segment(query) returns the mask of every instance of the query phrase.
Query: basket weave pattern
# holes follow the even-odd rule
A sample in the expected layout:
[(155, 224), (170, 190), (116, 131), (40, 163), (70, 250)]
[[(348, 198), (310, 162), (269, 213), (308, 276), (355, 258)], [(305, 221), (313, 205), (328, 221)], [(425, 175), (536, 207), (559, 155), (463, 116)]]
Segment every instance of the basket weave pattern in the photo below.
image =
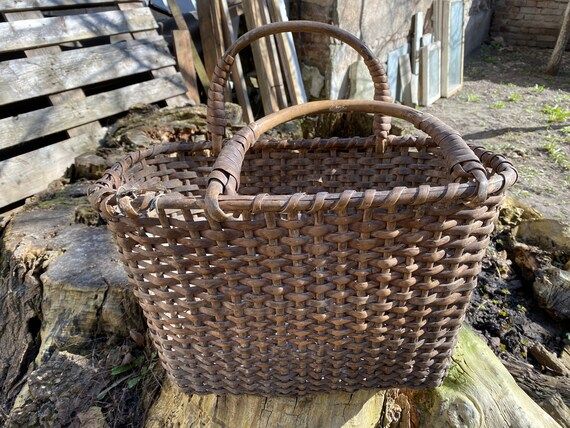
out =
[[(502, 191), (473, 209), (459, 203), (390, 205), (374, 208), (338, 206), (334, 209), (300, 213), (292, 208), (283, 213), (243, 214), (243, 219), (217, 224), (207, 220), (198, 206), (178, 210), (160, 209), (144, 218), (134, 211), (109, 222), (163, 364), (179, 385), (188, 392), (279, 394), (289, 395), (336, 389), (351, 391), (361, 388), (438, 386), (446, 372), (449, 357), (474, 285), (502, 195)], [(296, 159), (296, 168), (283, 169), (273, 189), (269, 180), (263, 186), (242, 184), (244, 193), (300, 191), (328, 164), (331, 178), (336, 165), (344, 165), (337, 181), (331, 180), (311, 191), (335, 191), (339, 188), (391, 188), (433, 180), (442, 185), (445, 179), (438, 162), (437, 149), (421, 145), (417, 151), (403, 143), (419, 143), (413, 139), (395, 139), (379, 160), (373, 156), (372, 139), (348, 140), (303, 142), (308, 148), (317, 144), (321, 147), (288, 152), (269, 142), (253, 150), (244, 165), (244, 171), (261, 171), (260, 162), (269, 170), (281, 161), (274, 153), (283, 154), (289, 166)], [(123, 188), (144, 189), (148, 180), (155, 186), (158, 178), (169, 191), (201, 197), (215, 158), (205, 155), (198, 145), (172, 145), (132, 155), (113, 171)], [(363, 170), (370, 161), (384, 173)], [(488, 158), (497, 161), (498, 157), (486, 152)], [(336, 151), (326, 146), (341, 146)]]
[[(478, 147), (468, 147), (456, 132), (433, 117), (402, 106), (380, 102), (316, 102), (287, 109), (250, 124), (225, 143), (217, 157), (225, 122), (218, 98), (226, 79), (218, 66), (219, 82), (209, 93), (209, 120), (213, 142), (171, 143), (132, 153), (108, 171), (90, 191), (90, 199), (107, 221), (148, 324), (150, 334), (168, 374), (188, 393), (221, 393), (273, 395), (300, 395), (320, 391), (397, 387), (432, 387), (440, 384), (447, 371), (450, 356), (471, 295), (504, 193), (517, 180), (516, 172), (505, 158)], [(274, 125), (301, 115), (341, 109), (375, 112), (375, 136), (366, 137), (279, 141), (257, 139)], [(396, 137), (387, 135), (390, 115), (406, 119), (428, 135)], [(381, 99), (387, 86), (377, 62), (370, 61)], [(264, 27), (246, 42), (272, 32)], [(272, 26), (284, 32), (294, 23), (283, 23)], [(227, 54), (219, 64), (232, 64)], [(245, 46), (241, 38), (235, 46)]]

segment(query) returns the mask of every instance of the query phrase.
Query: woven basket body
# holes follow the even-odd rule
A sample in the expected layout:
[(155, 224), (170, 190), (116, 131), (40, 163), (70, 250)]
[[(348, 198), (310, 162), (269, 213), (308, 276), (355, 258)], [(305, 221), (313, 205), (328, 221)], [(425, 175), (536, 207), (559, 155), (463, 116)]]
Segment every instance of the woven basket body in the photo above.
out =
[[(300, 395), (320, 391), (397, 387), (434, 387), (441, 383), (476, 280), (504, 192), (516, 181), (516, 173), (505, 159), (479, 148), (467, 148), (460, 154), (448, 149), (465, 143), (443, 126), (410, 109), (394, 111), (431, 135), (420, 137), (388, 137), (379, 145), (378, 135), (364, 138), (253, 142), (252, 127), (224, 146), (219, 158), (211, 154), (212, 142), (162, 145), (132, 154), (111, 169), (92, 190), (91, 199), (108, 222), (148, 324), (149, 330), (165, 370), (186, 392), (276, 395)], [(210, 204), (212, 183), (233, 176), (239, 185), (239, 196), (228, 182), (214, 200), (223, 216), (216, 215)], [(243, 162), (237, 161), (238, 173), (221, 169), (221, 160), (234, 146), (242, 150)], [(478, 165), (475, 176), (487, 183), (483, 194), (473, 178), (452, 173), (458, 165)], [(372, 112), (386, 114), (392, 110), (377, 102)]]

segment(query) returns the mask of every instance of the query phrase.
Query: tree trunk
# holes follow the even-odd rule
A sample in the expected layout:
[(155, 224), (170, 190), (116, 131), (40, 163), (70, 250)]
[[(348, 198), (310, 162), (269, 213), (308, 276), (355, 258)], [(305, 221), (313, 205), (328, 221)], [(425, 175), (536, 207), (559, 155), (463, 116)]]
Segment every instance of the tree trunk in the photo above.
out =
[(363, 390), (352, 394), (339, 392), (328, 394), (317, 394), (299, 398), (242, 396), (186, 395), (170, 382), (164, 383), (160, 396), (149, 411), (146, 423), (147, 428), (182, 426), (218, 427), (223, 426), (256, 428), (265, 426), (276, 427), (450, 427), (561, 427), (558, 423), (542, 409), (519, 387), (506, 369), (481, 338), (470, 327), (464, 327), (460, 333), (459, 341), (453, 356), (453, 364), (443, 385), (438, 388), (418, 391), (406, 390)]
[(570, 34), (570, 1), (569, 1), (566, 8), (559, 35), (551, 57), (546, 69), (546, 73), (552, 75), (557, 75), (559, 70), (565, 48), (567, 44)]

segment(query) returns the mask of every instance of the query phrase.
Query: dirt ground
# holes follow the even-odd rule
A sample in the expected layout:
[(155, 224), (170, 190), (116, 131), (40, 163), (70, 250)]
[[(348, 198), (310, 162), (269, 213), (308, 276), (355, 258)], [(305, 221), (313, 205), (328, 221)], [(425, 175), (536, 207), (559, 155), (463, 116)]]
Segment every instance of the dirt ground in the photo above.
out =
[(559, 219), (570, 219), (570, 54), (566, 55), (558, 76), (554, 77), (544, 74), (543, 70), (549, 58), (550, 50), (539, 49), (503, 47), (496, 45), (485, 45), (481, 50), (470, 57), (465, 63), (464, 88), (450, 99), (440, 99), (431, 106), (423, 109), (443, 120), (461, 133), (466, 141), (483, 145), (493, 151), (505, 155), (518, 169), (520, 178), (512, 193), (549, 217)]

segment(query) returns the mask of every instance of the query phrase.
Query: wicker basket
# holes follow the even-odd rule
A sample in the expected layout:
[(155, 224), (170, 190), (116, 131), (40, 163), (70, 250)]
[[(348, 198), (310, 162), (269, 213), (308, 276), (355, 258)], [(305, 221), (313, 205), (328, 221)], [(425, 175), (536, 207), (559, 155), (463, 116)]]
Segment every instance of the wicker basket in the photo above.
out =
[[(148, 324), (150, 333), (167, 373), (187, 392), (274, 395), (300, 395), (318, 391), (395, 387), (433, 387), (439, 385), (446, 372), (454, 343), (473, 289), (504, 192), (516, 181), (516, 172), (508, 161), (479, 147), (469, 147), (456, 132), (432, 116), (392, 103), (373, 101), (322, 101), (288, 108), (250, 124), (225, 143), (217, 158), (209, 153), (219, 148), (224, 128), (222, 94), (229, 65), (237, 52), (254, 39), (277, 31), (302, 30), (325, 32), (348, 42), (364, 56), (376, 82), (377, 98), (386, 97), (385, 75), (366, 47), (348, 33), (324, 24), (291, 22), (263, 27), (242, 37), (221, 59), (209, 99), (209, 113), (213, 142), (165, 144), (131, 154), (112, 168), (91, 190), (90, 199), (108, 222)], [(364, 111), (376, 114), (375, 136), (365, 137), (281, 141), (256, 139), (269, 128), (292, 118), (327, 111)], [(389, 116), (405, 119), (427, 134), (419, 137), (388, 136)]]

